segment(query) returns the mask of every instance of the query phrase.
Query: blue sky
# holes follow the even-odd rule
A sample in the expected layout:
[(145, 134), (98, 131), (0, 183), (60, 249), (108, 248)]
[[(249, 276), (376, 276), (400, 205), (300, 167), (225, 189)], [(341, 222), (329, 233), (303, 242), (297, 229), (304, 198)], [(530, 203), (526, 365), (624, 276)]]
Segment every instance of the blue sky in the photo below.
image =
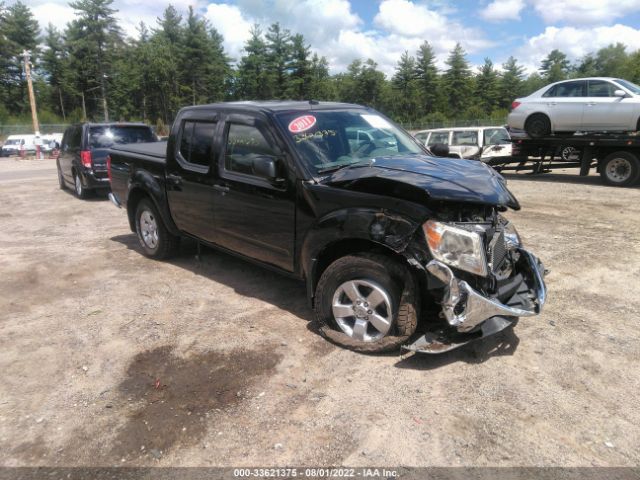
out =
[[(615, 42), (623, 42), (629, 51), (640, 49), (640, 0), (482, 0), (478, 1), (412, 0), (113, 0), (122, 24), (128, 34), (136, 35), (135, 25), (142, 21), (152, 26), (170, 2), (183, 13), (191, 5), (223, 34), (227, 53), (236, 59), (242, 56), (242, 47), (252, 25), (257, 22), (266, 27), (275, 20), (293, 32), (302, 33), (316, 52), (329, 58), (333, 73), (344, 70), (354, 58), (373, 58), (385, 73), (392, 75), (396, 62), (404, 50), (413, 53), (425, 39), (435, 48), (439, 65), (443, 67), (447, 54), (456, 42), (460, 42), (468, 53), (468, 60), (475, 66), (482, 64), (485, 57), (490, 57), (498, 66), (512, 54), (530, 71), (534, 71), (547, 53), (555, 47), (563, 51), (572, 59), (578, 59), (586, 54)], [(62, 28), (74, 15), (66, 0), (26, 0), (43, 27), (49, 21)]]

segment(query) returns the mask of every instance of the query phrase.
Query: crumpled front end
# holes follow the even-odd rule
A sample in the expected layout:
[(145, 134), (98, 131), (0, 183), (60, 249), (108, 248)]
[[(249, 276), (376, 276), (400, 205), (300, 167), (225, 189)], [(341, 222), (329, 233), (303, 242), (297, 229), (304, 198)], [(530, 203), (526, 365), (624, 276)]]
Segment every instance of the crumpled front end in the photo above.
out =
[[(492, 335), (512, 325), (518, 318), (539, 315), (546, 301), (547, 291), (544, 279), (546, 271), (541, 261), (531, 253), (523, 248), (515, 229), (505, 233), (505, 224), (510, 225), (503, 219), (504, 223), (486, 226), (455, 224), (452, 230), (479, 231), (480, 247), (475, 250), (480, 260), (477, 265), (470, 260), (455, 262), (465, 258), (440, 253), (432, 237), (439, 235), (425, 227), (425, 236), (433, 257), (423, 265), (427, 279), (425, 284), (429, 294), (438, 305), (442, 328), (427, 332), (411, 344), (403, 347), (407, 350), (426, 353), (441, 353), (458, 347), (470, 341)], [(455, 246), (455, 241), (449, 239), (447, 244)], [(470, 242), (466, 248), (472, 252), (472, 246)]]

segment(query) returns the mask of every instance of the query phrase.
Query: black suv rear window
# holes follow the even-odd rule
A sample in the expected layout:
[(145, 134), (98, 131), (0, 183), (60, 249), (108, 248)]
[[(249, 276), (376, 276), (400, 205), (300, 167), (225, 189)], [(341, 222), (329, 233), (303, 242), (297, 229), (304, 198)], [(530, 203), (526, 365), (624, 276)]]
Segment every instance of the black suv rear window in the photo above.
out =
[(139, 126), (98, 126), (90, 128), (89, 137), (89, 144), (91, 148), (108, 148), (115, 144), (140, 143), (152, 142), (157, 141), (149, 127)]

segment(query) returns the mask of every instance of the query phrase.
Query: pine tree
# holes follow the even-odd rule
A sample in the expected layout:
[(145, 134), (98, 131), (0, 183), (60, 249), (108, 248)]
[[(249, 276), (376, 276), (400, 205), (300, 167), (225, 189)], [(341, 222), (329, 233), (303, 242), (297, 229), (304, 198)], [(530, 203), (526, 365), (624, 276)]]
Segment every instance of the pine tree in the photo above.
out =
[(523, 76), (524, 68), (518, 64), (516, 59), (512, 56), (502, 65), (503, 70), (500, 79), (500, 107), (505, 109), (509, 107), (514, 99), (522, 95), (523, 91)]
[(549, 83), (553, 83), (567, 78), (570, 67), (570, 63), (567, 58), (567, 55), (557, 49), (553, 49), (541, 63), (540, 72), (543, 78)]
[(181, 47), (181, 71), (183, 74), (182, 83), (185, 100), (194, 105), (205, 102), (206, 100), (206, 89), (208, 73), (208, 63), (210, 60), (211, 53), (210, 49), (211, 45), (207, 32), (208, 27), (205, 20), (198, 18), (195, 13), (192, 6), (189, 6), (183, 40)]
[(244, 48), (246, 55), (242, 57), (238, 69), (237, 75), (236, 96), (237, 98), (249, 100), (254, 99), (265, 99), (269, 98), (269, 86), (267, 85), (268, 73), (266, 69), (266, 61), (267, 51), (265, 42), (262, 37), (262, 31), (258, 25), (254, 25), (251, 30), (251, 37), (247, 41)]
[(438, 70), (435, 64), (435, 54), (429, 43), (426, 40), (419, 48), (416, 60), (416, 77), (419, 81), (419, 85), (422, 101), (423, 111), (428, 114), (434, 111), (436, 107), (436, 99), (438, 95), (439, 84), (438, 74)]
[(335, 94), (329, 73), (329, 65), (327, 59), (324, 57), (318, 57), (317, 53), (314, 53), (310, 66), (310, 75), (311, 79), (310, 84), (309, 98), (319, 100), (329, 100), (334, 99)]
[(26, 80), (24, 76), (22, 51), (26, 50), (31, 52), (31, 61), (37, 66), (39, 25), (28, 7), (19, 0), (5, 9), (0, 9), (0, 72), (0, 97), (7, 111), (14, 113), (29, 112), (29, 104), (26, 87)]
[(466, 53), (460, 44), (458, 43), (451, 52), (446, 62), (449, 68), (445, 72), (443, 80), (449, 108), (453, 115), (458, 115), (468, 107), (471, 88), (471, 72), (466, 57)]
[(269, 80), (270, 94), (272, 98), (286, 98), (286, 94), (289, 86), (289, 78), (288, 73), (290, 68), (291, 58), (291, 38), (289, 30), (282, 29), (279, 23), (277, 22), (270, 26), (266, 34), (266, 58), (267, 70), (269, 74)]
[(122, 43), (122, 34), (115, 18), (116, 10), (111, 7), (113, 0), (77, 0), (68, 4), (76, 11), (77, 19), (72, 22), (69, 29), (72, 33), (71, 40), (73, 44), (73, 53), (76, 57), (76, 64), (85, 68), (76, 69), (76, 75), (87, 77), (88, 85), (93, 84), (100, 91), (101, 101), (97, 109), (101, 113), (105, 121), (109, 121), (107, 90), (108, 79), (112, 73), (112, 65), (116, 48)]
[(409, 55), (408, 51), (405, 51), (398, 62), (395, 73), (392, 79), (393, 87), (396, 93), (395, 98), (395, 107), (396, 117), (406, 121), (414, 121), (417, 116), (418, 104), (419, 106), (417, 91), (418, 93), (417, 82), (416, 63), (415, 58)]
[(485, 58), (485, 62), (481, 68), (475, 80), (475, 92), (474, 96), (477, 100), (478, 107), (487, 115), (491, 115), (493, 111), (497, 108), (500, 94), (499, 89), (498, 74), (493, 65), (493, 63), (489, 58)]
[(296, 34), (291, 37), (291, 46), (290, 50), (291, 56), (288, 94), (287, 97), (299, 100), (309, 99), (312, 79), (311, 74), (311, 64), (309, 60), (310, 48), (305, 42), (304, 37), (300, 34)]
[(46, 29), (44, 39), (44, 48), (41, 58), (41, 66), (47, 77), (51, 90), (48, 102), (63, 118), (66, 122), (64, 83), (65, 54), (63, 37), (60, 32), (50, 23)]

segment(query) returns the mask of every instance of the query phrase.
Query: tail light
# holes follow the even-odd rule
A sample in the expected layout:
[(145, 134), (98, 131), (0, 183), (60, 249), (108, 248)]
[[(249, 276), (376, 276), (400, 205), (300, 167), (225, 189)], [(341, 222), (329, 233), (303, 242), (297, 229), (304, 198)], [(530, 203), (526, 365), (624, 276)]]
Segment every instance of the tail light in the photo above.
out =
[(515, 110), (517, 107), (521, 105), (521, 102), (515, 101), (513, 101), (511, 105), (511, 111)]
[(83, 166), (87, 168), (91, 168), (92, 166), (92, 160), (91, 151), (85, 150), (81, 152), (81, 162)]
[(110, 183), (112, 182), (111, 163), (111, 158), (109, 154), (106, 158), (106, 162), (108, 178)]

